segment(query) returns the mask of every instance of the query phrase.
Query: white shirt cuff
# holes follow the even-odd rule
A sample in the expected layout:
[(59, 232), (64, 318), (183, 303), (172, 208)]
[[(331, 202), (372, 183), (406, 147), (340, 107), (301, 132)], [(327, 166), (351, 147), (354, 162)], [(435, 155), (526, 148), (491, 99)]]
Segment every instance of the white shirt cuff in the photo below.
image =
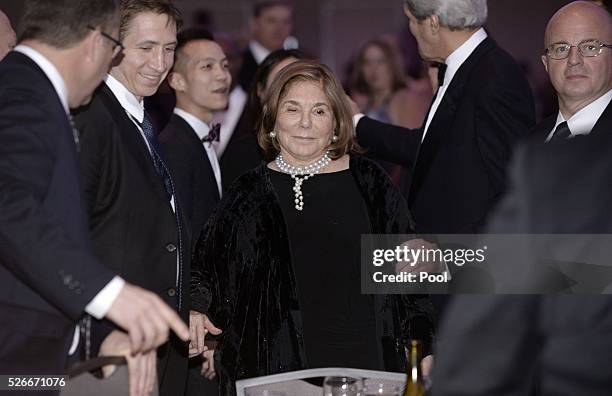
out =
[(358, 122), (366, 115), (362, 113), (358, 113), (353, 116), (353, 122), (354, 128), (356, 128), (358, 123)]
[(120, 276), (115, 276), (89, 303), (85, 308), (85, 311), (97, 319), (101, 319), (105, 316), (119, 294), (126, 282)]

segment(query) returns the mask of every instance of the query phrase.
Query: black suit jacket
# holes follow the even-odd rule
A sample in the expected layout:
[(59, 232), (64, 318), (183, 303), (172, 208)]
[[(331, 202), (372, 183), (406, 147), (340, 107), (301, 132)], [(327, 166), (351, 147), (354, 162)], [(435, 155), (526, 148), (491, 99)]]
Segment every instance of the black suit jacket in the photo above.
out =
[(242, 56), (242, 63), (241, 67), (239, 71), (239, 83), (245, 92), (250, 92), (253, 79), (258, 67), (258, 64), (255, 59), (248, 45), (247, 48), (243, 51)]
[[(90, 105), (80, 111), (75, 119), (81, 135), (81, 148), (80, 157), (90, 228), (95, 254), (128, 281), (155, 292), (168, 304), (177, 309), (181, 298), (180, 313), (184, 320), (188, 320), (190, 278), (189, 265), (189, 254), (182, 254), (181, 247), (188, 253), (189, 246), (179, 232), (179, 224), (170, 204), (163, 182), (155, 170), (149, 151), (141, 134), (106, 84), (102, 84), (96, 92)], [(159, 364), (161, 394), (176, 394), (176, 389), (166, 393), (164, 389), (183, 388), (187, 363), (185, 346), (171, 336), (172, 349), (167, 345), (159, 349), (162, 360)], [(102, 323), (93, 322), (92, 327), (92, 353), (96, 353), (102, 340), (113, 328)], [(177, 292), (177, 250), (182, 257), (179, 281), (181, 293)], [(174, 197), (180, 214), (180, 198)]]
[(216, 179), (205, 149), (197, 134), (183, 118), (173, 113), (170, 121), (160, 135), (160, 141), (167, 163), (170, 168), (181, 204), (182, 212), (186, 220), (187, 234), (190, 240), (197, 241), (202, 228), (220, 199)]
[[(557, 112), (543, 120), (535, 126), (529, 138), (536, 142), (545, 143), (548, 136), (553, 129), (557, 118)], [(590, 133), (591, 134), (597, 134), (606, 132), (609, 132), (612, 125), (612, 102), (610, 102), (594, 126)]]
[(77, 153), (71, 126), (56, 92), (42, 70), (26, 56), (15, 52), (8, 55), (0, 64), (0, 341), (0, 370), (1, 374), (18, 373), (43, 374), (62, 373), (65, 368), (67, 355), (75, 324), (90, 301), (115, 275), (92, 254), (78, 175)]
[[(434, 371), (434, 396), (456, 395), (459, 388), (464, 395), (526, 395), (532, 389), (543, 395), (609, 395), (612, 388), (609, 359), (612, 349), (612, 298), (608, 295), (558, 295), (538, 296), (498, 295), (494, 296), (457, 296), (449, 306), (447, 315), (441, 327)], [(531, 234), (612, 234), (612, 217), (609, 212), (612, 198), (612, 124), (608, 113), (597, 122), (599, 132), (569, 140), (567, 144), (544, 144), (531, 142), (518, 148), (511, 168), (509, 192), (493, 215), (488, 231), (492, 233)], [(564, 254), (570, 254), (603, 251), (610, 246), (597, 246), (599, 239), (585, 238), (591, 247), (580, 243), (576, 252), (563, 245)]]
[(505, 171), (513, 145), (521, 137), (526, 135), (535, 122), (533, 97), (529, 86), (517, 63), (491, 39), (487, 37), (472, 53), (458, 70), (448, 88), (430, 124), (425, 138), (421, 144), (423, 130), (413, 131), (378, 122), (364, 116), (357, 125), (357, 137), (360, 145), (368, 149), (374, 156), (412, 168), (412, 179), (410, 187), (403, 185), (415, 222), (415, 229), (420, 233), (471, 233), (481, 229), (488, 213), (504, 191), (506, 183)]

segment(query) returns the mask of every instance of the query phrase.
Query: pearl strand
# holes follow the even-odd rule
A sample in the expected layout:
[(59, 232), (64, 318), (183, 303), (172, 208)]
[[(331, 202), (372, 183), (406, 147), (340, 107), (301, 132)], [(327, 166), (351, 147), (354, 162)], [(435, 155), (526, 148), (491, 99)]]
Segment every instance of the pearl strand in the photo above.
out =
[(290, 174), (294, 181), (294, 185), (293, 189), (295, 196), (295, 207), (298, 211), (302, 211), (304, 206), (302, 189), (301, 189), (303, 182), (317, 174), (331, 162), (329, 155), (329, 151), (327, 151), (320, 159), (311, 164), (309, 164), (303, 167), (296, 167), (287, 163), (280, 152), (275, 160), (277, 167), (284, 173)]

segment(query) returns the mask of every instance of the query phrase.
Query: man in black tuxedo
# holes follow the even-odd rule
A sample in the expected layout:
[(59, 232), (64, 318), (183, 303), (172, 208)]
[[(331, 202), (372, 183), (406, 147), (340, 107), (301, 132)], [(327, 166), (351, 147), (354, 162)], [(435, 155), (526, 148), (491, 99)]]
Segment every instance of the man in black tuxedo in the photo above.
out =
[[(612, 388), (609, 360), (612, 349), (612, 299), (609, 295), (502, 295), (485, 296), (458, 295), (452, 298), (440, 327), (433, 376), (433, 395), (524, 395), (533, 394), (568, 396), (577, 394), (595, 396), (609, 395)], [(578, 137), (568, 144), (542, 144), (536, 141), (517, 148), (510, 172), (510, 190), (491, 217), (491, 223), (486, 229), (491, 233), (527, 234), (533, 234), (612, 234), (612, 217), (610, 213), (612, 169), (612, 136), (609, 129), (600, 133)], [(609, 241), (585, 236), (577, 237), (575, 248), (568, 248), (567, 239), (561, 246), (554, 242), (543, 247), (559, 258), (561, 250), (573, 263), (586, 254), (609, 251)], [(528, 254), (515, 254), (531, 261), (542, 249), (527, 244), (512, 247), (518, 249), (529, 248)], [(607, 257), (603, 269), (610, 265)]]
[[(220, 199), (222, 189), (221, 172), (212, 142), (219, 140), (220, 124), (212, 125), (213, 112), (224, 109), (227, 105), (231, 76), (229, 72), (228, 61), (222, 49), (213, 39), (212, 34), (202, 29), (189, 29), (179, 34), (174, 66), (168, 77), (169, 83), (176, 93), (176, 106), (171, 120), (160, 136), (160, 141), (172, 173), (184, 213), (187, 220), (186, 228), (191, 247), (194, 246), (205, 223)], [(191, 321), (194, 323), (192, 337), (190, 370), (186, 394), (201, 394), (206, 390), (212, 390), (216, 385), (203, 379), (202, 374), (211, 380), (214, 376), (214, 370), (211, 364), (213, 350), (204, 351), (203, 339), (206, 333), (220, 334), (220, 330), (215, 327), (206, 316), (197, 311), (203, 311), (203, 302), (195, 297), (192, 301)]]
[[(0, 373), (5, 374), (61, 374), (65, 372), (69, 350), (76, 348), (75, 323), (86, 312), (99, 319), (106, 318), (127, 331), (131, 340), (125, 348), (137, 356), (151, 351), (166, 340), (170, 326), (184, 339), (188, 339), (188, 330), (176, 314), (155, 295), (127, 283), (93, 254), (86, 223), (77, 166), (78, 133), (71, 125), (69, 109), (86, 104), (107, 71), (111, 61), (121, 48), (116, 39), (119, 25), (117, 8), (113, 0), (102, 0), (92, 3), (86, 0), (28, 0), (20, 26), (19, 45), (0, 64), (0, 324), (0, 340)], [(135, 372), (131, 387), (132, 395), (144, 395), (154, 384)]]
[(0, 60), (14, 48), (16, 44), (16, 35), (7, 16), (0, 9)]
[(481, 230), (487, 215), (506, 188), (505, 171), (513, 145), (535, 124), (534, 105), (530, 88), (517, 63), (490, 38), (481, 26), (487, 21), (487, 0), (449, 0), (442, 3), (413, 0), (405, 0), (404, 11), (408, 18), (410, 29), (417, 41), (421, 57), (425, 60), (444, 64), (443, 80), (429, 111), (425, 125), (419, 130), (413, 131), (381, 123), (360, 115), (355, 116), (357, 137), (361, 146), (369, 150), (373, 155), (411, 168), (411, 186), (402, 185), (415, 221), (416, 231), (420, 233), (472, 233)]
[[(609, 44), (612, 39), (612, 16), (594, 3), (578, 1), (563, 7), (550, 19), (545, 36), (546, 54), (543, 61), (558, 94), (560, 112), (539, 125), (533, 139), (516, 150), (510, 173), (510, 189), (493, 215), (487, 230), (493, 234), (526, 234), (525, 245), (514, 245), (515, 255), (530, 263), (543, 251), (567, 262), (599, 263), (581, 258), (609, 250), (609, 242), (596, 238), (589, 238), (588, 234), (612, 234), (612, 218), (609, 214), (612, 190), (608, 181), (612, 179), (612, 125), (610, 117), (610, 82), (612, 78), (612, 54), (609, 48), (594, 45), (593, 38)], [(533, 393), (547, 395), (608, 395), (612, 386), (608, 358), (612, 351), (612, 299), (607, 295), (596, 296), (560, 295), (537, 296), (497, 295), (484, 298), (475, 296), (456, 296), (449, 307), (440, 331), (434, 375), (434, 396), (456, 395), (459, 388), (464, 396), (489, 394), (522, 395)], [(559, 245), (553, 238), (544, 245), (529, 242), (529, 234), (587, 234), (581, 237), (575, 235), (576, 245), (564, 238)], [(546, 140), (568, 144), (541, 144)], [(562, 123), (569, 125), (570, 131), (563, 132)], [(609, 257), (602, 268), (609, 265)]]
[(542, 62), (558, 95), (559, 112), (543, 120), (534, 130), (534, 138), (541, 142), (561, 141), (579, 135), (610, 132), (612, 125), (612, 26), (610, 14), (605, 9), (590, 2), (572, 2), (558, 11), (549, 21), (545, 35), (545, 52), (542, 56)]
[(174, 67), (168, 77), (169, 84), (176, 92), (176, 106), (171, 120), (160, 136), (160, 142), (167, 159), (181, 201), (182, 209), (187, 221), (189, 235), (195, 244), (204, 224), (220, 199), (222, 189), (221, 174), (213, 143), (219, 139), (219, 124), (212, 125), (213, 112), (224, 109), (227, 104), (229, 88), (231, 80), (225, 55), (210, 33), (201, 29), (190, 29), (179, 34)]
[[(189, 318), (190, 296), (190, 250), (181, 212), (181, 199), (174, 184), (150, 118), (144, 107), (143, 99), (155, 93), (173, 65), (177, 27), (180, 23), (180, 13), (172, 4), (164, 0), (124, 0), (121, 4), (121, 20), (120, 39), (124, 47), (123, 56), (115, 62), (105, 80), (96, 92), (91, 103), (76, 116), (76, 123), (81, 133), (81, 146), (80, 159), (91, 235), (95, 254), (126, 279), (154, 292), (176, 310), (186, 322)], [(187, 371), (187, 345), (174, 337), (157, 350), (157, 368), (161, 395), (183, 394)], [(97, 321), (91, 321), (91, 348), (88, 352), (94, 355), (123, 353), (127, 337), (119, 329)], [(133, 366), (154, 369), (156, 357), (150, 354), (133, 361)]]
[[(219, 143), (215, 144), (223, 173), (231, 173), (230, 183), (224, 187), (229, 187), (234, 179), (244, 167), (246, 162), (236, 156), (244, 151), (245, 142), (251, 142), (251, 136), (255, 127), (249, 116), (247, 108), (252, 87), (254, 77), (259, 66), (272, 51), (283, 48), (284, 42), (291, 33), (293, 26), (293, 7), (287, 0), (257, 0), (253, 6), (253, 13), (250, 21), (251, 39), (247, 47), (242, 53), (242, 61), (238, 76), (238, 85), (230, 92), (229, 107), (223, 114), (218, 114), (216, 118), (222, 122), (222, 134)], [(227, 152), (228, 156), (223, 157)]]
[(239, 74), (239, 82), (244, 91), (248, 93), (251, 87), (251, 83), (259, 64), (273, 51), (277, 49), (283, 48), (284, 42), (290, 34), (293, 26), (292, 15), (292, 6), (286, 0), (264, 0), (255, 2), (253, 9), (253, 14), (250, 21), (251, 39), (248, 46), (243, 53), (242, 65)]

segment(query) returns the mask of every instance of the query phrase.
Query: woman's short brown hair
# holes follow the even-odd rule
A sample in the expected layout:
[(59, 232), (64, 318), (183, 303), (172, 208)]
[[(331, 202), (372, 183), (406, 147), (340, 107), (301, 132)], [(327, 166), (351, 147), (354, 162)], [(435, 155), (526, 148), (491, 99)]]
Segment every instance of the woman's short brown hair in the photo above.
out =
[(336, 142), (332, 142), (329, 147), (331, 159), (337, 159), (350, 152), (355, 152), (357, 147), (354, 138), (354, 129), (351, 109), (341, 84), (330, 69), (325, 65), (315, 61), (307, 60), (299, 60), (284, 67), (277, 75), (273, 81), (264, 99), (263, 108), (257, 130), (257, 138), (266, 160), (270, 161), (274, 159), (280, 151), (278, 140), (269, 136), (270, 132), (274, 130), (280, 102), (293, 84), (299, 82), (312, 82), (320, 85), (331, 106), (334, 120), (334, 133), (338, 138)]

